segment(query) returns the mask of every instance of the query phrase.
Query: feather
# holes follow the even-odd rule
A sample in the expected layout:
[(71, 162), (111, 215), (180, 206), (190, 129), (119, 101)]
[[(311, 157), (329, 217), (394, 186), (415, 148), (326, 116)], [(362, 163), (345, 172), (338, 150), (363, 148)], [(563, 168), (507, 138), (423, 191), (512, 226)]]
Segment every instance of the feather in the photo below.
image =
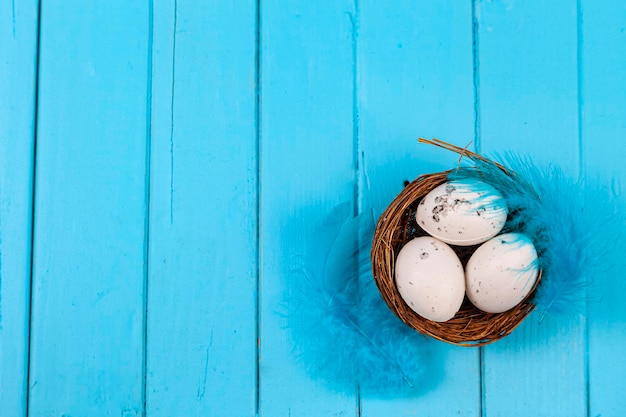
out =
[[(382, 397), (414, 395), (432, 387), (424, 381), (436, 381), (427, 359), (429, 349), (427, 339), (404, 324), (389, 310), (379, 294), (372, 277), (369, 253), (374, 227), (372, 214), (368, 211), (358, 216), (352, 216), (349, 204), (343, 204), (334, 210), (325, 224), (317, 230), (316, 237), (310, 240), (315, 247), (310, 248), (303, 266), (294, 271), (291, 278), (290, 307), (288, 314), (288, 324), (294, 343), (294, 350), (300, 363), (304, 365), (309, 375), (314, 378), (325, 382), (327, 386), (336, 391), (353, 392), (358, 388), (362, 394)], [(328, 252), (320, 251), (331, 239)]]
[[(441, 361), (437, 360), (433, 344), (438, 342), (421, 335), (399, 320), (388, 308), (381, 298), (372, 277), (369, 256), (374, 224), (370, 209), (355, 217), (351, 204), (347, 203), (335, 208), (321, 226), (316, 228), (300, 265), (290, 275), (286, 317), (296, 357), (311, 377), (324, 382), (330, 389), (343, 392), (354, 392), (358, 389), (361, 394), (382, 397), (415, 396), (433, 388), (443, 379)], [(458, 149), (473, 162), (471, 166), (461, 166), (449, 173), (449, 179), (475, 179), (489, 183), (502, 193), (508, 203), (509, 213), (504, 232), (517, 231), (523, 233), (533, 241), (538, 252), (542, 278), (533, 299), (541, 319), (548, 313), (584, 313), (587, 288), (594, 278), (618, 261), (625, 243), (624, 216), (617, 208), (614, 198), (605, 188), (595, 183), (568, 178), (558, 166), (539, 168), (529, 159), (510, 154), (496, 162)]]
[[(529, 159), (509, 153), (496, 162), (470, 156), (474, 167), (460, 167), (448, 174), (450, 179), (473, 178), (488, 182), (504, 196), (509, 208), (509, 215), (504, 231), (519, 231), (531, 238), (539, 255), (539, 266), (543, 272), (542, 277), (533, 300), (542, 319), (548, 313), (578, 314), (584, 312), (587, 286), (605, 267), (619, 259), (619, 250), (624, 239), (623, 222), (616, 218), (619, 212), (610, 194), (599, 185), (591, 182), (568, 178), (558, 166), (538, 167)], [(506, 173), (498, 165), (506, 167)], [(606, 242), (614, 242), (612, 246)]]

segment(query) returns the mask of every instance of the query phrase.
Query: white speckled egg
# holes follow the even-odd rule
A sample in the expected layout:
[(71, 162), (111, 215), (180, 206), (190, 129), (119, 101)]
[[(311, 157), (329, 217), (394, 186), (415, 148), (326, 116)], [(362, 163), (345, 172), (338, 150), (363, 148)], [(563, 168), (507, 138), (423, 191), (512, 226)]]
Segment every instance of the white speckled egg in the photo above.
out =
[(501, 231), (507, 219), (508, 209), (505, 201), (501, 194), (489, 184), (473, 179), (468, 178), (444, 183), (432, 190), (421, 200), (416, 212), (416, 221), (427, 233), (449, 244), (464, 246), (474, 245), (487, 241)]
[(438, 322), (443, 322), (452, 318), (460, 308), (464, 298), (465, 290), (464, 272), (460, 260), (454, 251), (446, 244), (432, 237), (427, 236), (416, 238), (410, 241), (401, 249), (396, 260), (395, 271), (395, 277), (396, 285), (401, 296), (408, 306), (418, 314), (427, 319)]
[(529, 293), (533, 287), (538, 277), (538, 259), (536, 250), (532, 242), (527, 236), (517, 233), (509, 233), (497, 236), (481, 245), (473, 254), (466, 265), (466, 292), (469, 300), (480, 310), (491, 313), (499, 313), (509, 310), (521, 302)]

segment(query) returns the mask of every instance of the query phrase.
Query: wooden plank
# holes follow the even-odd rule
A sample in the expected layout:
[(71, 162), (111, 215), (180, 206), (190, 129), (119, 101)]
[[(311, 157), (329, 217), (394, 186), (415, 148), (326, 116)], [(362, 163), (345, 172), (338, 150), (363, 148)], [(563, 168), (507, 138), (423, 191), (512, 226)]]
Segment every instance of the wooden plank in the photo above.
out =
[(0, 2), (0, 94), (0, 183), (0, 402), (4, 414), (14, 416), (25, 416), (27, 392), (31, 236), (33, 156), (37, 49), (38, 6), (36, 1)]
[(186, 1), (155, 2), (153, 60), (151, 190), (147, 354), (147, 414), (151, 416), (254, 416), (256, 409), (256, 367), (257, 190), (255, 103), (255, 29), (256, 13), (255, 2), (213, 2), (210, 8), (202, 1)]
[(530, 154), (535, 162), (540, 164), (557, 163), (570, 174), (576, 175), (579, 167), (579, 158), (577, 122), (577, 11), (575, 3), (555, 2), (549, 5), (537, 0), (523, 3), (511, 2), (480, 2), (475, 13), (478, 20), (478, 84), (482, 151), (486, 153), (509, 149), (522, 153)]
[(351, 1), (325, 2), (297, 1), (290, 2), (264, 1), (261, 5), (261, 80), (261, 287), (260, 414), (264, 416), (353, 416), (357, 414), (357, 399), (353, 392), (332, 392), (327, 382), (310, 379), (295, 359), (298, 354), (286, 330), (289, 321), (279, 313), (282, 305), (288, 314), (297, 307), (289, 302), (289, 280), (299, 258), (305, 256), (314, 232), (327, 217), (334, 206), (344, 201), (352, 201), (355, 175), (353, 161), (353, 61), (352, 26), (353, 6)]
[(143, 353), (146, 197), (147, 85), (150, 17), (146, 2), (113, 1), (100, 4), (80, 1), (60, 2), (42, 3), (41, 47), (35, 221), (29, 416), (140, 416), (143, 412)]
[[(577, 53), (577, 12), (575, 3), (530, 1), (526, 2), (480, 2), (475, 14), (478, 19), (478, 75), (481, 151), (485, 153), (511, 151), (530, 156), (538, 165), (557, 164), (574, 177), (578, 176), (579, 158), (578, 138)], [(585, 337), (585, 320), (581, 317), (548, 316), (539, 324), (540, 315), (535, 312), (512, 335), (483, 349), (483, 399), (484, 415), (527, 416), (531, 415), (586, 416)]]
[[(618, 200), (622, 211), (626, 203), (624, 197), (626, 146), (624, 139), (626, 135), (626, 81), (624, 77), (626, 70), (626, 9), (622, 3), (611, 1), (592, 1), (582, 0), (581, 5), (581, 70), (583, 159), (586, 177), (590, 180), (598, 178), (609, 187)], [(624, 415), (626, 408), (626, 399), (623, 394), (626, 365), (621, 359), (624, 355), (624, 336), (626, 332), (626, 313), (623, 308), (623, 296), (626, 292), (626, 284), (623, 278), (625, 264), (623, 255), (618, 263), (610, 266), (603, 275), (591, 277), (595, 283), (588, 299), (589, 389), (589, 416), (615, 417)], [(614, 225), (623, 229), (625, 225)]]
[[(473, 137), (474, 116), (473, 103), (471, 9), (469, 1), (463, 5), (453, 1), (425, 2), (402, 1), (390, 3), (360, 0), (359, 6), (358, 71), (359, 144), (364, 156), (366, 170), (371, 190), (363, 190), (365, 197), (372, 200), (376, 213), (380, 214), (402, 188), (404, 179), (411, 180), (424, 173), (443, 171), (454, 166), (458, 158), (452, 153), (417, 143), (418, 136), (436, 137), (464, 145)], [(434, 340), (428, 346), (433, 350), (427, 363), (435, 379), (422, 381), (422, 390), (413, 397), (390, 400), (364, 396), (361, 401), (362, 416), (399, 416), (403, 415), (448, 416), (453, 415), (480, 416), (479, 369), (478, 350), (456, 347)]]

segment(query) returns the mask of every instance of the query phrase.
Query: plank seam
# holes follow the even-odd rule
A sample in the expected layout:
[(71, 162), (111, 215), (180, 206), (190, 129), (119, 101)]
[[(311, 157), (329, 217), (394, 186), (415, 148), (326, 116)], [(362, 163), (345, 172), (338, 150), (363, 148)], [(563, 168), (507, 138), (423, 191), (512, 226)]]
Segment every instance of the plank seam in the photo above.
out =
[(170, 199), (169, 203), (170, 217), (170, 224), (173, 224), (174, 178), (174, 122), (175, 102), (176, 58), (177, 25), (178, 9), (177, 0), (174, 0), (174, 17), (172, 39), (173, 39), (172, 54), (172, 65), (171, 69), (172, 73), (170, 106), (170, 130), (169, 134), (170, 144)]
[[(355, 174), (353, 189), (353, 214), (358, 215), (362, 208), (362, 200), (361, 171), (362, 167), (359, 161), (361, 151), (359, 123), (360, 123), (359, 95), (358, 84), (359, 77), (358, 44), (360, 17), (360, 13), (359, 0), (353, 0), (353, 8), (352, 13), (348, 13), (350, 19), (351, 27), (352, 55), (352, 140), (354, 176)], [(356, 413), (357, 417), (362, 417), (363, 409), (361, 390), (358, 381), (356, 387)], [(357, 262), (354, 266), (355, 270), (358, 271), (359, 266)]]
[(480, 417), (487, 417), (486, 403), (485, 399), (486, 395), (486, 390), (484, 374), (485, 376), (485, 354), (484, 347), (480, 346), (478, 354), (479, 358), (479, 374), (480, 378), (479, 385), (479, 413)]
[[(2, 334), (3, 327), (3, 323), (2, 300), (2, 289), (3, 285), (2, 268), (2, 232), (1, 234), (2, 226), (2, 216), (0, 216), (0, 334)], [(2, 189), (0, 189), (0, 203), (1, 205), (2, 197)]]
[(579, 167), (579, 175), (584, 177), (585, 171), (585, 165), (583, 141), (583, 109), (584, 105), (583, 88), (583, 81), (584, 77), (583, 70), (583, 25), (582, 2), (581, 0), (577, 0), (576, 5), (576, 16), (577, 20), (576, 24), (577, 34), (577, 55), (576, 59), (577, 67), (577, 85), (578, 135)]
[[(576, 31), (577, 45), (576, 49), (577, 81), (577, 99), (578, 145), (579, 170), (578, 174), (580, 178), (585, 178), (586, 168), (583, 140), (583, 109), (584, 105), (583, 84), (584, 77), (583, 68), (583, 21), (582, 0), (576, 0)], [(590, 417), (591, 411), (590, 395), (591, 391), (590, 382), (589, 343), (589, 323), (587, 319), (589, 315), (588, 293), (587, 295), (585, 308), (586, 314), (584, 320), (584, 359), (585, 397), (585, 416)]]
[(14, 40), (16, 37), (16, 19), (15, 4), (15, 0), (11, 0), (11, 11), (12, 31), (12, 36)]
[(143, 334), (142, 343), (142, 389), (141, 393), (142, 415), (147, 416), (148, 340), (149, 278), (149, 260), (150, 236), (151, 173), (152, 125), (152, 91), (153, 67), (154, 13), (154, 1), (150, 0), (148, 4), (148, 44), (147, 67), (146, 113), (146, 137), (145, 160), (144, 199), (145, 214), (144, 215), (144, 245), (143, 262), (144, 268), (143, 275), (143, 317), (142, 330)]
[[(479, 13), (479, 0), (471, 0), (472, 36), (472, 67), (473, 89), (474, 123), (474, 149), (476, 153), (481, 153), (481, 118), (480, 95), (480, 67), (479, 44), (479, 23), (478, 19)], [(485, 353), (483, 347), (478, 347), (479, 376), (479, 416), (486, 417), (486, 403), (485, 399), (486, 393), (485, 381), (484, 377), (485, 373)]]
[(360, 121), (360, 112), (358, 100), (358, 49), (359, 23), (359, 0), (354, 0), (353, 7), (353, 13), (349, 14), (352, 32), (352, 98), (352, 107), (353, 155), (353, 164), (355, 172), (354, 196), (354, 213), (358, 215), (361, 208), (360, 200), (361, 196), (359, 155), (361, 151), (359, 123)]
[(479, 0), (472, 0), (472, 61), (474, 100), (474, 146), (477, 153), (481, 153), (481, 123), (480, 100), (480, 79), (479, 34), (479, 23), (478, 19), (479, 13)]
[(256, 0), (255, 5), (256, 9), (255, 24), (255, 57), (254, 55), (255, 101), (255, 137), (256, 147), (255, 151), (256, 177), (256, 220), (256, 260), (255, 317), (256, 322), (255, 333), (255, 378), (254, 407), (255, 416), (261, 416), (261, 377), (260, 372), (261, 350), (261, 304), (262, 272), (261, 268), (262, 256), (262, 247), (261, 243), (262, 231), (261, 225), (262, 201), (262, 185), (261, 178), (262, 174), (261, 113), (261, 97), (262, 91), (261, 84), (262, 80), (261, 55), (261, 27), (262, 23), (261, 16), (261, 0)]
[[(27, 385), (25, 388), (25, 416), (29, 417), (31, 404), (30, 404), (32, 369), (32, 330), (33, 302), (35, 239), (35, 219), (36, 197), (37, 161), (38, 134), (39, 114), (39, 91), (41, 51), (41, 35), (42, 9), (41, 0), (37, 4), (37, 24), (36, 47), (34, 98), (33, 139), (32, 161), (31, 206), (30, 233), (30, 261), (28, 298), (27, 317), (28, 328), (26, 381)], [(32, 385), (34, 387), (36, 380)]]

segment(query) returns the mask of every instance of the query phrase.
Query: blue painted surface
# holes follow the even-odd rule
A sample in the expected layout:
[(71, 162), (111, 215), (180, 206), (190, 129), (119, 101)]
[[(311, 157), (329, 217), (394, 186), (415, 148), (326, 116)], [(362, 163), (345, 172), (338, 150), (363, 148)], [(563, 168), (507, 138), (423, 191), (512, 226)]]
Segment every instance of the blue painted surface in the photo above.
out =
[(488, 153), (511, 150), (530, 155), (539, 163), (557, 163), (571, 175), (604, 181), (622, 201), (626, 152), (626, 6), (616, 0), (540, 1), (492, 0), (382, 3), (368, 0), (311, 2), (170, 0), (162, 2), (40, 1), (17, 1), (0, 3), (0, 402), (3, 416), (407, 416), (621, 416), (626, 415), (624, 278), (621, 264), (596, 279), (585, 316), (565, 320), (557, 317), (526, 322), (507, 339), (480, 349), (458, 348), (434, 341), (430, 345), (440, 368), (440, 382), (419, 397), (386, 400), (361, 394), (359, 389), (338, 393), (309, 378), (296, 360), (281, 311), (289, 307), (289, 274), (301, 261), (314, 229), (338, 203), (349, 201), (355, 211), (372, 202), (378, 214), (410, 178), (454, 166), (455, 156), (417, 144), (417, 136), (436, 137)]
[(280, 311), (295, 308), (289, 302), (289, 280), (293, 269), (298, 267), (307, 250), (308, 240), (317, 225), (328, 215), (327, 209), (345, 201), (352, 201), (355, 177), (353, 138), (353, 55), (351, 18), (354, 12), (350, 1), (329, 2), (325, 5), (304, 0), (292, 2), (269, 1), (261, 3), (260, 154), (260, 309), (260, 344), (259, 411), (264, 416), (307, 416), (328, 415), (355, 416), (358, 411), (356, 387), (353, 392), (343, 393), (330, 392), (317, 382), (309, 380), (293, 358), (291, 344), (286, 332), (287, 321)]
[(33, 159), (35, 126), (34, 119), (36, 98), (37, 32), (37, 1), (25, 1), (15, 5), (8, 1), (0, 4), (0, 81), (0, 163), (0, 402), (3, 413), (12, 416), (24, 416), (27, 400), (29, 311), (31, 242)]
[[(257, 213), (257, 168), (255, 102), (255, 4), (251, 2), (224, 2), (208, 8), (197, 2), (176, 1), (155, 3), (152, 54), (151, 146), (149, 246), (147, 292), (146, 363), (146, 414), (151, 416), (234, 415), (253, 415), (256, 403), (256, 357)], [(239, 25), (229, 24), (235, 20), (241, 21)]]
[(146, 125), (147, 121), (149, 21), (148, 8), (143, 2), (110, 2), (105, 5), (77, 2), (42, 2), (41, 21), (34, 219), (28, 410), (30, 416), (71, 415), (141, 415), (143, 403), (145, 340), (144, 336), (147, 196), (146, 192), (147, 156)]
[[(487, 153), (509, 150), (532, 156), (536, 164), (558, 163), (569, 175), (577, 176), (580, 164), (578, 126), (577, 12), (575, 3), (527, 1), (523, 2), (482, 2), (477, 6), (479, 51), (480, 125), (481, 151)], [(585, 318), (547, 317), (540, 323), (538, 316), (531, 316), (512, 335), (501, 342), (482, 349), (483, 389), (483, 408), (487, 416), (515, 416), (584, 415), (586, 407), (586, 392), (585, 343)]]
[[(623, 4), (618, 7), (607, 1), (594, 2), (582, 1), (581, 59), (581, 125), (583, 165), (584, 174), (590, 179), (601, 178), (605, 181), (611, 179), (609, 187), (614, 195), (618, 196), (622, 210), (626, 203), (624, 196), (626, 149), (624, 142), (626, 135), (626, 108), (625, 104), (626, 76), (626, 9)], [(589, 410), (590, 416), (615, 416), (623, 414), (626, 409), (626, 399), (620, 392), (625, 387), (626, 364), (616, 358), (624, 355), (623, 341), (626, 336), (626, 313), (622, 297), (626, 292), (626, 282), (624, 278), (625, 257), (620, 263), (610, 268), (604, 276), (597, 280), (595, 290), (588, 296), (588, 316)]]
[[(417, 144), (416, 135), (455, 137), (464, 146), (473, 137), (472, 31), (471, 5), (468, 1), (462, 8), (454, 1), (416, 3), (411, 1), (389, 3), (373, 1), (361, 1), (359, 5), (358, 70), (359, 141), (369, 182), (363, 188), (365, 197), (372, 200), (376, 214), (380, 213), (402, 188), (404, 179), (412, 179), (421, 173), (442, 171), (457, 163), (454, 155)], [(478, 351), (434, 342), (434, 351), (440, 367), (436, 373), (445, 381), (429, 384), (435, 387), (417, 398), (404, 398), (393, 401), (365, 397), (362, 401), (362, 416), (443, 415), (480, 416), (480, 371)]]

